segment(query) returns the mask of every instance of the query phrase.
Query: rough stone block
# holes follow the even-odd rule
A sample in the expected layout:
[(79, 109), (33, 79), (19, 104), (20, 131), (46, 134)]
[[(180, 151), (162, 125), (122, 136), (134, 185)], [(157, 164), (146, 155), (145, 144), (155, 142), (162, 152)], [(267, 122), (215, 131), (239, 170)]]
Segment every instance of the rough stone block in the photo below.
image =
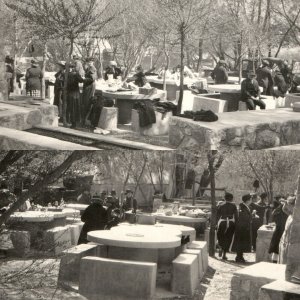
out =
[(139, 224), (150, 225), (154, 225), (156, 221), (155, 216), (151, 215), (142, 214), (140, 215), (136, 215), (138, 225)]
[(79, 284), (80, 262), (83, 257), (90, 256), (97, 256), (97, 245), (85, 244), (80, 245), (76, 246), (64, 251), (63, 250), (64, 255), (61, 259), (58, 279), (58, 283), (63, 285), (69, 282), (75, 283)]
[(203, 241), (193, 241), (192, 243), (188, 244), (188, 249), (194, 249), (201, 250), (202, 258), (202, 262), (204, 273), (206, 273), (208, 266), (208, 251), (207, 242)]
[(118, 119), (118, 108), (113, 107), (107, 108), (109, 107), (103, 107), (100, 118), (98, 126), (99, 128), (107, 130), (113, 130), (117, 129)]
[(28, 231), (11, 231), (10, 234), (10, 238), (14, 247), (14, 253), (18, 256), (23, 256), (27, 255), (30, 251), (30, 232)]
[(156, 249), (150, 249), (132, 248), (128, 248), (109, 246), (108, 249), (108, 258), (135, 261), (140, 261), (157, 263), (158, 261), (158, 250)]
[(200, 111), (201, 109), (206, 110), (210, 110), (214, 112), (215, 113), (220, 113), (227, 112), (228, 110), (227, 105), (227, 101), (219, 99), (209, 98), (211, 97), (205, 97), (205, 95), (201, 96), (195, 96), (194, 99), (193, 111)]
[(197, 258), (199, 272), (199, 276), (200, 280), (202, 279), (205, 273), (204, 270), (202, 260), (202, 254), (200, 249), (187, 249), (183, 251), (183, 254), (195, 255)]
[(96, 300), (104, 300), (113, 299), (119, 300), (132, 299), (130, 300), (151, 299), (154, 297), (156, 286), (156, 281), (157, 265), (154, 263), (150, 263), (126, 261), (114, 260), (102, 258), (86, 257), (81, 260), (80, 272), (79, 291), (80, 294), (85, 296), (89, 299)]
[(52, 253), (55, 255), (59, 255), (60, 254), (65, 250), (71, 247), (72, 246), (71, 239), (71, 235), (70, 228), (67, 226), (63, 227), (58, 227), (51, 229), (50, 229), (45, 232), (44, 240), (45, 244), (45, 251)]
[(194, 293), (197, 286), (199, 276), (198, 271), (198, 264), (197, 257), (194, 255), (185, 254), (181, 254), (173, 261), (172, 266), (173, 267), (172, 272), (172, 291), (180, 294), (192, 296)]

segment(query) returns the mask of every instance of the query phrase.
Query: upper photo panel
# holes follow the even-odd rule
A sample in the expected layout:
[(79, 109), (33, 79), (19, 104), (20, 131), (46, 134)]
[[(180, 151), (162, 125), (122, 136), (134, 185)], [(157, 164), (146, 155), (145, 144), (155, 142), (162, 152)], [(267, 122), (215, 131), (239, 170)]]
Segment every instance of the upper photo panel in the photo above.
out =
[(68, 0), (64, 1), (18, 0), (10, 1), (0, 0), (0, 150), (116, 150), (120, 149), (165, 151), (180, 149), (221, 150), (300, 149), (300, 1), (184, 0)]

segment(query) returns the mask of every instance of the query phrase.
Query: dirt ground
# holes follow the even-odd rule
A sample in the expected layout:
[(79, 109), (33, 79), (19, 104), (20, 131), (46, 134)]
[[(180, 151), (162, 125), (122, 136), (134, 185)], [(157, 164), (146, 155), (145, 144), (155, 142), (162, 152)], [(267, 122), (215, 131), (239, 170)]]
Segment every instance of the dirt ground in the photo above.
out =
[[(59, 267), (59, 259), (24, 260), (10, 259), (0, 259), (0, 300), (31, 300), (40, 299), (45, 300), (52, 299), (59, 300), (86, 299), (73, 292), (65, 291), (57, 288), (57, 279)], [(199, 287), (192, 300), (227, 300), (230, 296), (230, 283), (234, 272), (242, 268), (255, 262), (255, 254), (247, 254), (245, 257), (248, 262), (245, 264), (238, 264), (234, 262), (235, 254), (228, 254), (228, 260), (224, 261), (217, 258), (209, 258), (209, 268), (206, 275), (199, 284)], [(192, 299), (185, 297), (168, 297), (163, 299)]]

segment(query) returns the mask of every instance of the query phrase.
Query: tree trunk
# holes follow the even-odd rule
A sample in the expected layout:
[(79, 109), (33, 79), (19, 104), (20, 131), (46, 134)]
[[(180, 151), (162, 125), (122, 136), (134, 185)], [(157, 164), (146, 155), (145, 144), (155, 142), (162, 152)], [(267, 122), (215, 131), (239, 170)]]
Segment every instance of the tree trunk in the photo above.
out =
[(23, 156), (25, 155), (26, 151), (16, 151), (10, 150), (6, 155), (0, 162), (0, 174), (4, 173), (7, 169), (7, 168), (11, 166)]
[(43, 101), (46, 97), (46, 92), (45, 75), (46, 70), (47, 56), (47, 43), (45, 43), (43, 51), (43, 56), (42, 67), (42, 71), (41, 88), (41, 99), (43, 99)]
[(202, 64), (203, 56), (203, 39), (201, 38), (199, 39), (198, 50), (198, 56), (197, 67), (197, 71), (198, 73)]
[(217, 210), (215, 192), (215, 173), (214, 162), (216, 157), (217, 151), (210, 151), (208, 155), (209, 168), (210, 174), (211, 195), (211, 218), (210, 223), (209, 244), (209, 255), (212, 257), (216, 256), (215, 255), (215, 238), (216, 224)]
[(182, 24), (180, 30), (180, 40), (181, 46), (180, 65), (180, 92), (179, 97), (177, 110), (177, 114), (180, 115), (181, 113), (183, 99), (184, 91), (184, 58), (185, 40), (185, 31), (184, 24)]
[(29, 198), (35, 195), (50, 184), (57, 180), (63, 174), (69, 169), (74, 162), (91, 153), (86, 151), (75, 151), (70, 154), (66, 160), (64, 160), (61, 164), (48, 174), (42, 179), (38, 181), (26, 192), (22, 194), (18, 200), (11, 205), (9, 209), (0, 216), (0, 226), (5, 223), (9, 219), (10, 215), (19, 209), (25, 202)]
[(70, 38), (70, 48), (66, 64), (65, 77), (64, 83), (63, 100), (63, 123), (66, 128), (67, 126), (67, 99), (68, 95), (67, 86), (69, 75), (70, 69), (70, 65), (72, 57), (73, 50), (74, 44), (74, 39), (72, 38)]

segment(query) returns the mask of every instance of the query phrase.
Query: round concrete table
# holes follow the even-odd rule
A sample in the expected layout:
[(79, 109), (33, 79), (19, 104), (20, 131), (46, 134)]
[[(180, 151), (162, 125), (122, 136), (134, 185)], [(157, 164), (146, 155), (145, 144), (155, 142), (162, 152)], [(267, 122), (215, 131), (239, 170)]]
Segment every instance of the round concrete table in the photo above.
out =
[(157, 93), (150, 95), (139, 94), (139, 93), (138, 89), (134, 91), (124, 91), (120, 92), (114, 91), (102, 91), (103, 98), (104, 97), (109, 99), (113, 99), (116, 101), (115, 105), (118, 109), (118, 124), (127, 124), (131, 123), (131, 112), (133, 108), (135, 102), (142, 100), (151, 99), (149, 100), (156, 99), (162, 99), (166, 96), (164, 91), (158, 91)]
[(65, 208), (76, 209), (74, 210), (84, 211), (88, 206), (89, 205), (81, 204), (67, 204), (66, 203)]
[(188, 224), (203, 223), (207, 221), (206, 218), (202, 217), (200, 218), (188, 217), (184, 216), (176, 215), (167, 216), (163, 214), (155, 213), (157, 214), (152, 214), (156, 216), (156, 220), (162, 221), (166, 221), (175, 222), (179, 224), (185, 225)]
[(190, 237), (190, 241), (192, 241), (196, 240), (196, 230), (192, 227), (181, 225), (175, 225), (162, 223), (158, 223), (154, 225), (154, 226), (160, 229), (177, 230), (179, 230), (182, 234), (182, 236), (188, 236)]
[(31, 211), (27, 211), (25, 212), (16, 212), (10, 216), (9, 221), (12, 222), (28, 222), (32, 223), (47, 222), (53, 221), (55, 217), (55, 213), (53, 212)]
[(173, 235), (166, 236), (164, 235), (157, 235), (157, 229), (145, 231), (142, 233), (138, 230), (131, 229), (127, 231), (120, 230), (120, 231), (113, 230), (107, 231), (92, 231), (88, 233), (87, 239), (92, 242), (109, 246), (128, 248), (149, 249), (160, 249), (175, 248), (181, 245), (181, 238), (177, 236)]
[(145, 232), (151, 231), (155, 232), (155, 235), (159, 235), (163, 236), (170, 235), (177, 236), (181, 238), (183, 234), (183, 232), (178, 228), (174, 225), (174, 227), (161, 226), (153, 225), (130, 224), (128, 224), (130, 223), (121, 223), (117, 226), (110, 229), (113, 231), (116, 231), (121, 232), (121, 231), (125, 232), (129, 232), (133, 230), (142, 234)]

